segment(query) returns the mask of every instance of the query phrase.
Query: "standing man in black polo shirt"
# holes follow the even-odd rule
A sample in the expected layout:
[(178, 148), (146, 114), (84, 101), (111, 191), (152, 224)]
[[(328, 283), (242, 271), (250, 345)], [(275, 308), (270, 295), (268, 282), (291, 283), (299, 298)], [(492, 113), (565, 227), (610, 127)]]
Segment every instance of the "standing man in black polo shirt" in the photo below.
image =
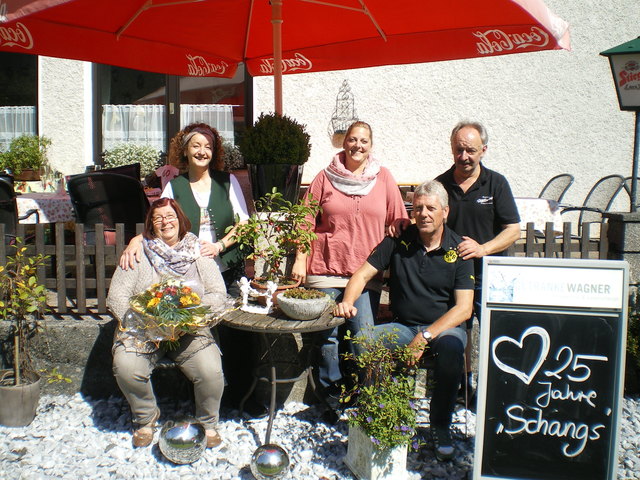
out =
[[(474, 300), (474, 312), (480, 322), (481, 303), (482, 257), (489, 255), (503, 255), (505, 250), (520, 237), (519, 214), (509, 184), (504, 176), (485, 167), (481, 161), (487, 149), (488, 135), (484, 126), (478, 122), (466, 122), (458, 123), (452, 131), (450, 139), (454, 165), (435, 179), (442, 183), (448, 194), (450, 210), (446, 224), (464, 239), (458, 247), (458, 253), (464, 259), (474, 259), (476, 280)], [(464, 380), (472, 390), (472, 378), (470, 361), (472, 343), (470, 334), (473, 325), (472, 316), (467, 323), (469, 338), (466, 355), (468, 377)]]
[(413, 212), (415, 223), (406, 228), (399, 238), (386, 237), (376, 248), (348, 282), (343, 299), (334, 309), (334, 315), (351, 318), (358, 312), (354, 304), (369, 280), (377, 274), (390, 268), (390, 293), (391, 307), (394, 317), (393, 323), (381, 325), (359, 333), (376, 338), (391, 330), (398, 334), (397, 343), (414, 348), (416, 361), (420, 359), (424, 350), (428, 345), (435, 356), (435, 386), (430, 405), (431, 432), (437, 458), (441, 460), (451, 459), (454, 454), (450, 428), (460, 378), (464, 365), (464, 350), (467, 339), (464, 323), (472, 314), (474, 280), (473, 275), (473, 262), (463, 260), (456, 252), (463, 240), (444, 224), (449, 210), (446, 190), (438, 181), (422, 183), (413, 194)]

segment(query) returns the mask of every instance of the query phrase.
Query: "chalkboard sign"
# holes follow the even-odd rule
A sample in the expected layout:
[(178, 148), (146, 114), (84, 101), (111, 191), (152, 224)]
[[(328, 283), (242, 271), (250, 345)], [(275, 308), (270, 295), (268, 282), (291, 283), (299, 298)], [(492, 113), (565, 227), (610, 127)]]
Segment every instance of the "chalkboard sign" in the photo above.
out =
[[(481, 330), (481, 359), (474, 478), (509, 479), (595, 479), (614, 479), (617, 466), (617, 436), (620, 407), (626, 328), (626, 302), (612, 297), (626, 295), (627, 262), (599, 262), (597, 269), (591, 261), (516, 259), (502, 259), (496, 263), (500, 268), (491, 269), (492, 260), (485, 259), (483, 322)], [(585, 289), (602, 292), (599, 308), (597, 299), (586, 308), (580, 297)], [(543, 288), (547, 293), (531, 291)]]

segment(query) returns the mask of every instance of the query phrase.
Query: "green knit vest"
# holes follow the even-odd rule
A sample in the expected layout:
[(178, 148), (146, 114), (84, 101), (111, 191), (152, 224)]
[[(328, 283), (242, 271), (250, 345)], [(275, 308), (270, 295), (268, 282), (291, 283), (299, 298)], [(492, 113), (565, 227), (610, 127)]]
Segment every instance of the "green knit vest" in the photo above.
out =
[[(207, 207), (217, 240), (221, 239), (226, 235), (225, 230), (228, 226), (235, 224), (235, 220), (232, 205), (229, 198), (230, 182), (230, 177), (228, 173), (219, 171), (210, 172), (212, 181), (209, 202)], [(172, 179), (171, 184), (174, 198), (191, 222), (191, 232), (198, 236), (200, 227), (200, 209), (193, 195), (187, 173)], [(235, 266), (243, 260), (243, 256), (235, 244), (222, 253), (221, 259), (227, 267)]]

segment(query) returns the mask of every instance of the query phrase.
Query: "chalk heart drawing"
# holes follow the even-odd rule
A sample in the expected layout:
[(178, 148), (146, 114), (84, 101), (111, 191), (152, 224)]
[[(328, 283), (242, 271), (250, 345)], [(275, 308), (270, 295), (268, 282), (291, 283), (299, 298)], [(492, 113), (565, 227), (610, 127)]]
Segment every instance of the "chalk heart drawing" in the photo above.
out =
[[(507, 336), (498, 337), (493, 343), (492, 348), (492, 356), (495, 363), (503, 372), (514, 375), (524, 383), (529, 385), (532, 379), (534, 378), (544, 362), (549, 352), (550, 344), (550, 340), (548, 332), (543, 327), (533, 326), (524, 331), (521, 336), (519, 341)], [(528, 372), (524, 372), (504, 363), (498, 359), (496, 352), (499, 345), (505, 342), (512, 344), (522, 349), (526, 338), (533, 335), (540, 337), (540, 346), (537, 360)]]

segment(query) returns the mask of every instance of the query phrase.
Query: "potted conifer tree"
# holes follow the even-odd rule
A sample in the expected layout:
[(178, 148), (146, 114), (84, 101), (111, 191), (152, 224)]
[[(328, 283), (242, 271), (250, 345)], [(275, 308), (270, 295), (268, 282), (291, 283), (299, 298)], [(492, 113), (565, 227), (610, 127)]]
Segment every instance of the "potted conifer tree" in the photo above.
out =
[(304, 163), (308, 160), (310, 153), (310, 137), (306, 131), (304, 126), (286, 115), (268, 114), (261, 114), (253, 126), (247, 129), (240, 144), (240, 150), (247, 164), (253, 197), (256, 202), (266, 194), (272, 192), (274, 187), (290, 202), (296, 202), (298, 198)]

